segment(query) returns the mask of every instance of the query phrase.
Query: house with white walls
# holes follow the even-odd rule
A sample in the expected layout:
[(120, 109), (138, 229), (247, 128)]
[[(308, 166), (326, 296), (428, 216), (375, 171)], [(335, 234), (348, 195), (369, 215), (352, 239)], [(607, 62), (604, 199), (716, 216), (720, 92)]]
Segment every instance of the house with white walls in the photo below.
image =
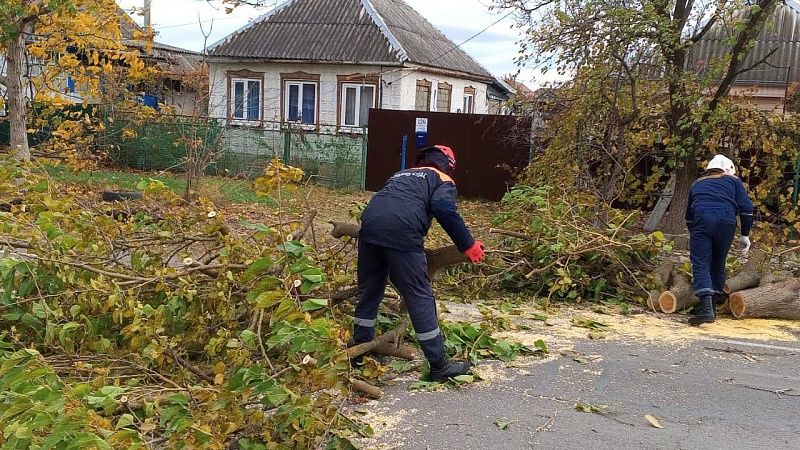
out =
[(210, 93), (209, 116), (224, 119), (228, 124), (275, 128), (290, 123), (308, 129), (335, 128), (337, 132), (355, 131), (367, 125), (370, 108), (485, 114), (489, 112), (491, 101), (497, 102), (498, 87), (503, 92), (503, 86), (483, 67), (402, 0), (288, 0), (266, 14), (212, 46), (208, 56)]

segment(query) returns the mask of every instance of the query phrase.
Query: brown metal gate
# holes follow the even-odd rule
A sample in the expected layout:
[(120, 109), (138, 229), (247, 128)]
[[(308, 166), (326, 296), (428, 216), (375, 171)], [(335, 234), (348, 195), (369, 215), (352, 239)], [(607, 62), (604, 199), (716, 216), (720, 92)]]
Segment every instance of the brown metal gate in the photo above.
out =
[(442, 144), (453, 148), (456, 153), (458, 163), (454, 177), (460, 195), (466, 198), (501, 199), (513, 182), (513, 175), (529, 163), (531, 121), (519, 117), (505, 116), (443, 113), (412, 111), (370, 110), (366, 170), (366, 189), (370, 191), (380, 190), (391, 175), (400, 170), (403, 138), (407, 136), (406, 168), (413, 167), (417, 151), (415, 136), (416, 118), (428, 118), (428, 145)]

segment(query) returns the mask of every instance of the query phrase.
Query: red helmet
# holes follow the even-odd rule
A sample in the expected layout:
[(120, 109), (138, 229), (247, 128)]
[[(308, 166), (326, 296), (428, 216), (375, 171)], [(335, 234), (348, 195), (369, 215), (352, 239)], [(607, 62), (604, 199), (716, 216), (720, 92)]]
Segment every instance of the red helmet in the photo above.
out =
[(448, 161), (448, 165), (451, 173), (455, 171), (456, 165), (456, 160), (454, 151), (449, 147), (442, 145), (437, 145), (421, 149), (417, 158), (417, 164), (424, 159), (424, 155), (429, 151), (436, 150), (440, 152), (447, 157)]

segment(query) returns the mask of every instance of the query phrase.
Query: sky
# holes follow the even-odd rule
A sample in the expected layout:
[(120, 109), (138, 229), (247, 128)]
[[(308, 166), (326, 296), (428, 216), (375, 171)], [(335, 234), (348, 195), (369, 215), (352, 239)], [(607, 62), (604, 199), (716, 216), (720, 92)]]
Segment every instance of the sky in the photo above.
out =
[[(268, 11), (269, 7), (256, 8), (241, 6), (228, 15), (220, 1), (194, 0), (152, 0), (152, 22), (157, 33), (156, 40), (163, 43), (197, 51), (203, 50), (204, 39), (199, 22), (209, 31), (214, 20), (208, 42), (209, 46)], [(513, 28), (514, 23), (512, 17), (507, 17), (461, 47), (497, 77), (520, 72), (518, 80), (534, 88), (552, 80), (550, 76), (543, 76), (540, 71), (524, 68), (520, 69), (514, 62), (519, 50), (520, 31)], [(492, 0), (405, 0), (454, 42), (460, 44), (503, 17), (507, 12), (488, 11)], [(141, 8), (144, 0), (118, 0), (119, 5), (129, 11), (133, 8)], [(133, 15), (137, 22), (142, 23), (142, 15)], [(277, 3), (272, 0), (266, 0), (270, 4)]]

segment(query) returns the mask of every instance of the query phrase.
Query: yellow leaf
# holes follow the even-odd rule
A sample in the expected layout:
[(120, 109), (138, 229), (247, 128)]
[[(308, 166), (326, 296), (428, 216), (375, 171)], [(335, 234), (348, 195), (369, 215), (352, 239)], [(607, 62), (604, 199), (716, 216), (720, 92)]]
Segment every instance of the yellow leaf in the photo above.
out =
[(651, 415), (646, 415), (645, 418), (654, 428), (662, 429), (663, 427), (660, 423), (657, 418)]
[(214, 377), (214, 381), (215, 385), (222, 385), (224, 382), (224, 375), (222, 374), (218, 374)]

